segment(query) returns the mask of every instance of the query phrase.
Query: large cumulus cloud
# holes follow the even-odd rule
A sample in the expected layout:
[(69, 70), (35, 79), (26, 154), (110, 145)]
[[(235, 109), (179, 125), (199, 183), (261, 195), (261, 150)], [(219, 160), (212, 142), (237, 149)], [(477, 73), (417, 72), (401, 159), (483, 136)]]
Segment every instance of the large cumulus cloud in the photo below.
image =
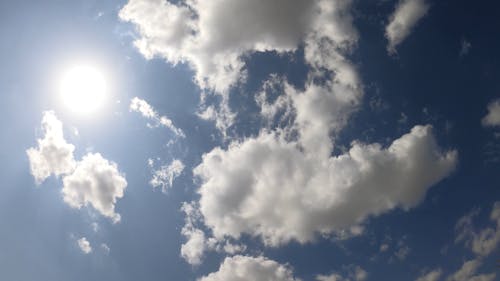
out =
[(229, 236), (238, 237), (243, 233), (261, 237), (266, 244), (277, 245), (293, 240), (304, 242), (312, 241), (316, 233), (330, 234), (336, 231), (344, 230), (361, 223), (368, 217), (386, 212), (396, 207), (407, 209), (414, 207), (422, 200), (428, 188), (448, 175), (454, 169), (457, 159), (456, 151), (442, 152), (437, 146), (430, 126), (416, 126), (409, 133), (394, 141), (389, 147), (385, 148), (378, 144), (354, 143), (347, 153), (333, 157), (321, 157), (303, 150), (297, 143), (285, 141), (272, 133), (263, 133), (257, 138), (233, 143), (226, 151), (218, 147), (204, 156), (202, 162), (193, 172), (203, 180), (199, 190), (200, 198), (200, 210), (207, 226), (211, 228), (216, 237)]

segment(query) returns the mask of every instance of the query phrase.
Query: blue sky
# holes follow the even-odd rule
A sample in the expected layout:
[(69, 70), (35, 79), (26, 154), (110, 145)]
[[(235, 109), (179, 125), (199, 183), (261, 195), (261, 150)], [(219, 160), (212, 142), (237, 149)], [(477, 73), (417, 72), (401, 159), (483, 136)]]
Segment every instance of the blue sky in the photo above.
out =
[(1, 175), (0, 196), (0, 276), (2, 280), (171, 280), (225, 281), (246, 280), (361, 281), (365, 280), (482, 281), (498, 280), (500, 229), (500, 179), (498, 172), (500, 157), (500, 60), (500, 21), (498, 4), (463, 1), (401, 0), (368, 1), (344, 0), (202, 1), (133, 0), (125, 1), (87, 1), (4, 1), (0, 3), (0, 60), (1, 124), (5, 131), (0, 136)]

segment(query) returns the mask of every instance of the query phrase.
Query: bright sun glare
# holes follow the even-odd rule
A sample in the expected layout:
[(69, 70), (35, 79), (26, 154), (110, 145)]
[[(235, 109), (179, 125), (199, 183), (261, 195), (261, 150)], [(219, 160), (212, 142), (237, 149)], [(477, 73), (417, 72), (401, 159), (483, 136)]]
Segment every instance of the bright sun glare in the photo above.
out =
[(94, 112), (102, 106), (105, 102), (107, 93), (105, 77), (98, 69), (93, 66), (81, 64), (68, 69), (63, 75), (60, 82), (60, 92), (63, 103), (71, 110), (78, 113), (86, 114)]

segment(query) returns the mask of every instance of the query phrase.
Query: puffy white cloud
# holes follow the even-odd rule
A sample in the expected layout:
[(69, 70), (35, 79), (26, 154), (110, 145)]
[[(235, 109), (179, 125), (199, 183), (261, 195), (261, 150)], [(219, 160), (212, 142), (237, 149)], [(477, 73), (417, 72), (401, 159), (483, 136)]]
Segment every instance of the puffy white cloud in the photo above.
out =
[(74, 145), (67, 143), (63, 135), (62, 122), (58, 120), (53, 111), (48, 111), (43, 114), (42, 125), (45, 134), (44, 138), (38, 140), (39, 149), (31, 148), (27, 150), (31, 168), (31, 172), (34, 176), (37, 183), (40, 183), (52, 174), (63, 176), (63, 184), (62, 193), (64, 201), (73, 208), (80, 208), (89, 204), (101, 214), (110, 218), (115, 222), (120, 221), (120, 215), (114, 211), (116, 200), (122, 197), (127, 184), (124, 177), (118, 170), (116, 163), (106, 160), (98, 153), (85, 155), (81, 161), (75, 161), (73, 153), (75, 148)]
[(179, 159), (175, 159), (168, 165), (162, 165), (159, 169), (154, 171), (152, 179), (150, 180), (150, 184), (154, 187), (161, 187), (163, 192), (166, 192), (168, 188), (172, 187), (174, 179), (179, 176), (180, 176), (185, 167), (183, 163)]
[(118, 170), (116, 163), (111, 162), (104, 158), (98, 153), (89, 153), (82, 158), (78, 163), (75, 169), (71, 174), (67, 175), (63, 178), (63, 185), (62, 192), (64, 201), (73, 208), (80, 208), (84, 206), (90, 205), (96, 210), (103, 215), (110, 218), (115, 222), (120, 222), (120, 215), (115, 212), (115, 204), (118, 199), (123, 197), (124, 191), (127, 185), (127, 182), (122, 174)]
[(218, 271), (208, 274), (208, 275), (198, 279), (198, 281), (300, 281), (300, 279), (294, 277), (292, 270), (285, 265), (279, 264), (278, 262), (262, 257), (254, 257), (237, 255), (235, 256), (226, 258), (220, 266)]
[(148, 124), (148, 126), (155, 127), (162, 126), (168, 128), (178, 136), (185, 137), (185, 135), (182, 130), (174, 126), (172, 120), (165, 116), (160, 116), (156, 110), (149, 104), (145, 100), (135, 97), (131, 101), (130, 110), (140, 113), (144, 117), (152, 120), (155, 124), (152, 125)]
[(83, 253), (88, 254), (93, 251), (89, 241), (85, 238), (87, 237), (83, 237), (79, 239), (78, 238), (77, 243), (80, 249)]
[(362, 268), (358, 266), (350, 266), (346, 277), (344, 277), (341, 275), (337, 273), (333, 273), (329, 275), (318, 275), (316, 276), (316, 280), (321, 281), (363, 281), (367, 279), (368, 275), (368, 273)]
[(425, 16), (428, 11), (430, 6), (427, 4), (426, 0), (400, 0), (394, 12), (390, 17), (390, 21), (386, 27), (385, 37), (389, 40), (387, 48), (388, 52), (392, 54), (396, 52), (396, 47), (405, 40), (406, 37), (410, 34), (421, 18)]
[(482, 122), (483, 126), (492, 126), (490, 127), (496, 126), (500, 126), (500, 99), (496, 100), (495, 100), (488, 104), (488, 108), (487, 106), (488, 111), (487, 115), (482, 119)]
[(43, 113), (42, 123), (42, 127), (44, 134), (43, 138), (37, 140), (38, 144), (38, 148), (30, 148), (26, 151), (29, 159), (31, 173), (34, 177), (37, 184), (39, 184), (52, 174), (57, 176), (71, 172), (75, 166), (75, 162), (73, 152), (75, 148), (74, 145), (67, 143), (64, 138), (62, 122), (58, 120), (53, 111), (47, 111)]
[(132, 22), (138, 27), (141, 38), (134, 42), (136, 46), (143, 55), (148, 58), (159, 56), (164, 58), (171, 63), (186, 62), (195, 70), (197, 83), (202, 88), (208, 88), (223, 92), (244, 76), (242, 55), (249, 52), (273, 50), (280, 52), (294, 50), (313, 22), (315, 1), (304, 0), (250, 1), (232, 1), (228, 0), (208, 1), (192, 0), (177, 4), (162, 0), (130, 0), (121, 10), (119, 15), (122, 20)]
[(442, 274), (442, 271), (439, 267), (438, 269), (433, 270), (423, 275), (416, 279), (416, 281), (438, 281)]
[(491, 281), (495, 280), (496, 275), (495, 273), (485, 274), (476, 274), (478, 269), (483, 263), (478, 259), (474, 259), (465, 262), (460, 269), (455, 272), (447, 278), (447, 281)]
[(460, 242), (463, 241), (467, 247), (468, 247), (476, 254), (483, 257), (487, 256), (495, 250), (500, 242), (500, 202), (495, 202), (490, 215), (490, 220), (496, 225), (493, 227), (486, 227), (476, 232), (473, 225), (473, 219), (478, 215), (479, 211), (477, 208), (471, 212), (458, 220), (455, 228), (457, 233), (456, 242)]
[(378, 144), (365, 144), (354, 142), (347, 153), (333, 157), (302, 149), (299, 143), (287, 141), (273, 133), (263, 132), (258, 137), (232, 143), (227, 150), (216, 148), (203, 156), (202, 163), (194, 169), (195, 175), (201, 178), (199, 208), (205, 223), (213, 232), (216, 238), (227, 236), (237, 238), (243, 233), (260, 236), (267, 245), (278, 245), (293, 240), (304, 242), (313, 240), (316, 233), (329, 234), (350, 228), (361, 223), (370, 216), (378, 215), (397, 207), (409, 209), (417, 205), (423, 198), (428, 188), (448, 175), (455, 167), (457, 160), (456, 151), (442, 153), (436, 144), (430, 126), (416, 126), (407, 134), (396, 140), (387, 148), (383, 148)]
[(122, 20), (134, 23), (141, 37), (134, 44), (147, 59), (158, 55), (174, 65), (180, 62), (188, 63), (195, 72), (195, 80), (201, 89), (213, 90), (222, 95), (222, 104), (218, 107), (210, 106), (203, 108), (200, 117), (217, 121), (216, 126), (224, 132), (233, 121), (235, 116), (229, 107), (228, 90), (238, 82), (247, 79), (243, 57), (254, 52), (273, 51), (280, 53), (296, 51), (301, 43), (305, 43), (305, 60), (317, 70), (325, 68), (333, 72), (336, 80), (357, 79), (353, 67), (341, 54), (350, 49), (357, 42), (357, 32), (353, 26), (350, 10), (352, 0), (277, 0), (273, 1), (257, 0), (235, 1), (227, 0), (207, 1), (191, 0), (176, 4), (162, 0), (130, 0), (121, 10), (119, 15)]

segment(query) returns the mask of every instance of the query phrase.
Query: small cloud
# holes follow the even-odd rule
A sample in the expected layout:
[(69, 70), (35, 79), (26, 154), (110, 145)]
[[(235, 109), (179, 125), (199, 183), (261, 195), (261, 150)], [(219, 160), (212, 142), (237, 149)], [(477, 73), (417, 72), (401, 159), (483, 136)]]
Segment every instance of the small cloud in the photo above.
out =
[(83, 237), (79, 239), (78, 238), (77, 243), (80, 249), (83, 253), (88, 254), (92, 252), (92, 248), (88, 240), (84, 237)]
[(62, 122), (58, 119), (53, 111), (47, 111), (43, 113), (42, 126), (44, 134), (43, 138), (37, 140), (38, 144), (38, 148), (29, 148), (26, 152), (29, 159), (31, 173), (35, 179), (36, 184), (40, 184), (51, 175), (57, 176), (69, 173), (73, 170), (76, 164), (74, 159), (73, 152), (75, 148), (74, 145), (67, 143), (65, 139), (64, 139)]
[(91, 225), (92, 228), (94, 232), (98, 232), (99, 228), (99, 226), (97, 222), (93, 222)]
[(130, 109), (131, 111), (138, 112), (144, 117), (153, 121), (155, 123), (147, 125), (152, 128), (162, 126), (168, 128), (176, 135), (180, 137), (186, 137), (182, 130), (174, 126), (172, 120), (165, 116), (160, 116), (158, 112), (148, 103), (144, 100), (137, 97), (135, 97), (131, 100)]
[(104, 158), (98, 153), (93, 154), (89, 153), (79, 162), (73, 173), (68, 175), (63, 178), (63, 187), (62, 192), (64, 201), (72, 207), (78, 209), (84, 206), (90, 205), (101, 214), (112, 219), (115, 223), (120, 221), (120, 215), (115, 212), (115, 204), (118, 199), (123, 197), (124, 191), (127, 185), (127, 182), (122, 174), (118, 170), (117, 164)]
[(380, 252), (385, 252), (389, 249), (389, 245), (387, 244), (382, 244), (380, 247)]
[(420, 20), (422, 18), (426, 15), (430, 7), (425, 0), (400, 0), (394, 12), (390, 17), (390, 21), (386, 28), (385, 36), (388, 40), (387, 50), (391, 55), (396, 53), (396, 47), (403, 42), (415, 27)]
[(495, 127), (500, 126), (500, 98), (489, 103), (487, 107), (488, 112), (486, 116), (481, 120), (483, 126), (488, 127)]
[(471, 43), (464, 38), (462, 38), (461, 43), (460, 53), (460, 57), (462, 57), (468, 54), (470, 50), (471, 46)]
[(101, 245), (101, 249), (107, 254), (109, 254), (110, 250), (110, 248), (106, 243), (102, 243)]
[(408, 116), (404, 113), (402, 112), (400, 116), (400, 117), (397, 122), (400, 124), (406, 124), (408, 121)]
[[(154, 177), (150, 180), (150, 184), (154, 187), (161, 187), (162, 191), (165, 192), (172, 187), (174, 179), (180, 176), (185, 167), (183, 163), (179, 159), (174, 159), (169, 165), (165, 165), (161, 166), (158, 170), (154, 171), (153, 176)], [(148, 164), (151, 168), (154, 164), (152, 159), (148, 159)]]

